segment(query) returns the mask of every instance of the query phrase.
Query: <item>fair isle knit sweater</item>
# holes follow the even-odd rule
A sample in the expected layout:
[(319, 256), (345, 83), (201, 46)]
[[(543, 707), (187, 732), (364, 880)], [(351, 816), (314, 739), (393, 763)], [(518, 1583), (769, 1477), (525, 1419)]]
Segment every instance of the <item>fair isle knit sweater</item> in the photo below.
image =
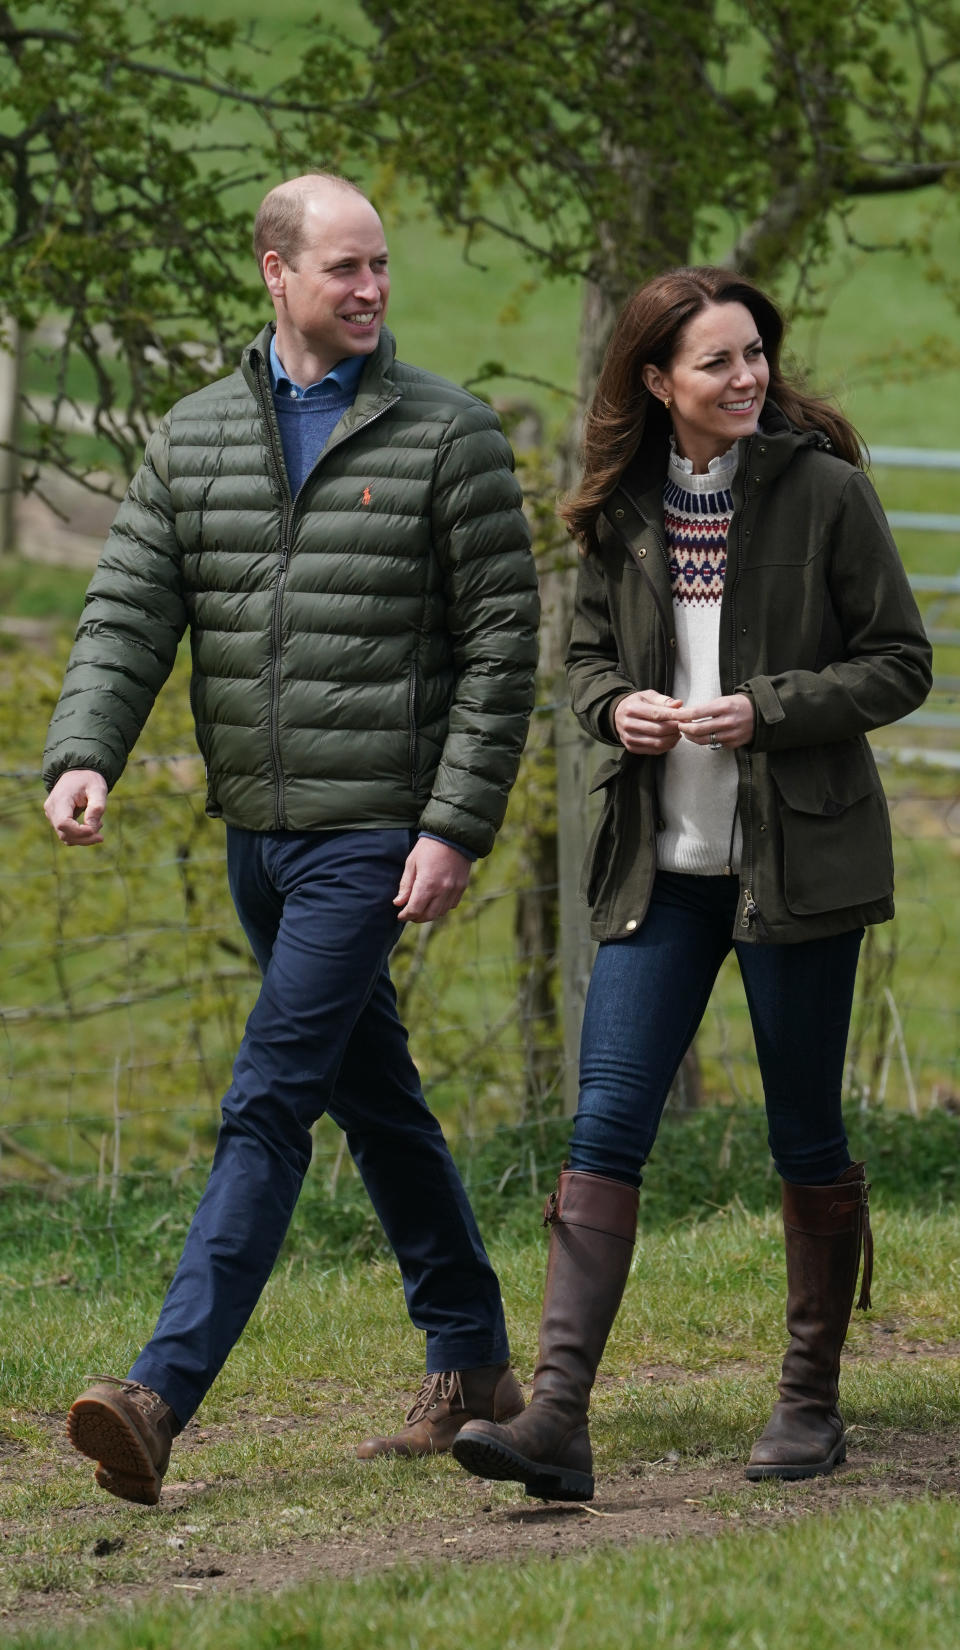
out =
[[(719, 656), (719, 621), (726, 563), (727, 535), (734, 508), (731, 488), (738, 461), (738, 445), (711, 461), (707, 474), (694, 474), (691, 461), (680, 457), (672, 445), (664, 496), (664, 512), (677, 644), (673, 696), (689, 706), (702, 705), (720, 695)], [(657, 840), (657, 864), (663, 869), (687, 874), (718, 875), (739, 869), (742, 834), (736, 816), (738, 771), (733, 751), (715, 751), (683, 739), (663, 759), (660, 781), (660, 819)]]

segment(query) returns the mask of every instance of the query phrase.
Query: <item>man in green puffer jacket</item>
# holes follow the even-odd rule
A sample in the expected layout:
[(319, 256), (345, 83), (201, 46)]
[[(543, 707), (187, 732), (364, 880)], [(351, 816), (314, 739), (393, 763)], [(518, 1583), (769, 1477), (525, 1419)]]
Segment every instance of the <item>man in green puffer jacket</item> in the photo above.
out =
[(468, 1417), (505, 1419), (523, 1407), (509, 1358), (499, 1287), (438, 1124), (427, 1108), (399, 1018), (387, 961), (403, 922), (435, 920), (459, 902), (475, 859), (490, 851), (517, 769), (533, 699), (537, 585), (509, 447), (490, 408), (454, 385), (399, 362), (383, 321), (390, 286), (382, 224), (368, 200), (346, 180), (315, 173), (274, 188), (258, 211), (254, 248), (277, 316), (244, 353), (239, 370), (177, 403), (155, 432), (118, 514), (90, 589), (45, 749), (46, 816), (66, 845), (99, 843), (104, 808), (189, 627), (195, 728), (207, 771), (208, 811), (226, 822), (230, 892), (264, 978), (234, 1068), (211, 1174), (153, 1335), (125, 1379), (102, 1378), (76, 1400), (67, 1419), (70, 1442), (97, 1462), (96, 1481), (113, 1495), (155, 1504), (174, 1437), (193, 1414), (246, 1324), (277, 1257), (310, 1159), (310, 1125), (326, 1110), (340, 1126), (399, 1262), (409, 1314), (427, 1338), (427, 1374), (403, 1428), (359, 1446), (360, 1457), (444, 1451)]

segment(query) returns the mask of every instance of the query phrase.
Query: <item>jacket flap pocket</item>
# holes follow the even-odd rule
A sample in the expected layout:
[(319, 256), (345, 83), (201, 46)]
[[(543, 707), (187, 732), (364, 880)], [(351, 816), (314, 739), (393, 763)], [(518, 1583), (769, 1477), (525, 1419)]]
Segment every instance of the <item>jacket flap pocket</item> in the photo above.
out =
[(624, 758), (627, 753), (622, 750), (618, 755), (607, 759), (601, 763), (589, 788), (589, 795), (602, 789), (620, 774)]
[(769, 761), (771, 775), (783, 801), (796, 812), (831, 816), (841, 813), (866, 796), (877, 791), (878, 787), (872, 764), (859, 739), (813, 749), (808, 747), (770, 755)]

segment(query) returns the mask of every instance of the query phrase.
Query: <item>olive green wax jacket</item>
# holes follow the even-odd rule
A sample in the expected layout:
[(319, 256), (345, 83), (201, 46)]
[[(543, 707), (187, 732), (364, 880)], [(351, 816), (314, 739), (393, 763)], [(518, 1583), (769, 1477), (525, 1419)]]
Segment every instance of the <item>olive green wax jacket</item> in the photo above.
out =
[[(720, 618), (719, 663), (722, 694), (747, 693), (756, 707), (754, 739), (738, 751), (738, 810), (743, 839), (734, 940), (790, 943), (834, 934), (892, 917), (893, 861), (886, 803), (866, 734), (917, 708), (931, 685), (931, 650), (879, 500), (864, 473), (830, 453), (825, 436), (794, 430), (770, 401), (756, 435), (741, 442)], [(594, 738), (619, 749), (595, 775), (603, 806), (584, 869), (583, 891), (592, 909), (592, 932), (599, 941), (626, 937), (643, 923), (656, 866), (658, 756), (632, 756), (619, 746), (611, 716), (623, 696), (648, 688), (671, 694), (676, 643), (662, 504), (666, 449), (650, 453), (630, 467), (597, 520), (597, 544), (582, 558), (567, 667), (574, 712)]]
[(232, 825), (255, 830), (418, 827), (482, 856), (491, 848), (518, 765), (533, 701), (538, 587), (511, 453), (492, 409), (459, 387), (394, 359), (395, 343), (386, 330), (364, 368), (357, 394), (295, 498), (291, 498), (267, 367), (271, 326), (244, 353), (239, 370), (178, 402), (155, 432), (119, 512), (93, 579), (47, 740), (43, 774), (49, 787), (67, 769), (93, 768), (115, 784), (189, 628), (192, 653), (191, 703), (207, 776), (207, 810)]

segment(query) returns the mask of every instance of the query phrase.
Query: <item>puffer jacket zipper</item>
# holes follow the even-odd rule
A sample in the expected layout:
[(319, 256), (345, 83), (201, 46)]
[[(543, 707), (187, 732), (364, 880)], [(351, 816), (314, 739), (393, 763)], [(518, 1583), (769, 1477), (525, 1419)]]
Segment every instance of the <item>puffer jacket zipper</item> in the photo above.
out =
[[(291, 493), (276, 416), (264, 362), (260, 357), (256, 371), (261, 411), (268, 437), (267, 445), (274, 481), (281, 500), (280, 565), (272, 606), (270, 635), (272, 652), (269, 714), (269, 739), (276, 800), (276, 829), (286, 829), (285, 786), (280, 749), (280, 696), (282, 669), (282, 605), (292, 544), (296, 502)], [(368, 427), (399, 401), (398, 394), (338, 439), (335, 447)], [(329, 445), (318, 457), (310, 472), (311, 477), (329, 449)]]
[(288, 566), (294, 506), (283, 456), (282, 445), (266, 372), (266, 367), (261, 358), (257, 365), (256, 378), (259, 392), (260, 408), (268, 438), (267, 446), (274, 483), (281, 500), (280, 566), (272, 604), (270, 633), (272, 654), (268, 716), (270, 753), (276, 800), (275, 811), (276, 829), (286, 829), (285, 800), (285, 787), (281, 761), (279, 737), (279, 715), (282, 625), (282, 601)]
[(317, 459), (304, 483), (313, 475), (316, 469), (330, 453), (362, 431), (366, 429), (399, 402), (401, 398), (400, 394), (396, 394), (388, 401), (379, 407), (354, 427), (346, 431), (334, 441), (329, 442)]

